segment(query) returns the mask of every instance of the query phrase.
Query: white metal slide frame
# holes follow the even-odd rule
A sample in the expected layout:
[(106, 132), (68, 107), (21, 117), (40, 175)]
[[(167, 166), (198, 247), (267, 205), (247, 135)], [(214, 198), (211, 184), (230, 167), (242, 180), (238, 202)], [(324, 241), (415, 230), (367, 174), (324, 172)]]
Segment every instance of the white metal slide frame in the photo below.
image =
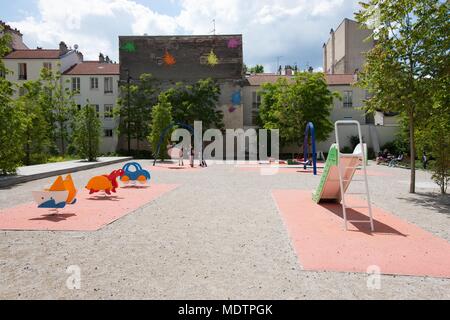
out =
[[(336, 141), (338, 152), (338, 167), (340, 187), (343, 214), (345, 229), (348, 230), (348, 222), (357, 223), (370, 223), (372, 233), (374, 230), (374, 226), (370, 196), (367, 173), (366, 163), (367, 159), (366, 160), (367, 155), (365, 151), (365, 147), (363, 143), (362, 136), (361, 127), (359, 122), (354, 120), (343, 120), (335, 122), (335, 129)], [(367, 206), (351, 207), (347, 206), (345, 197), (346, 191), (344, 188), (344, 180), (343, 182), (344, 171), (350, 168), (346, 168), (340, 164), (342, 164), (341, 158), (346, 157), (356, 157), (356, 156), (362, 160), (362, 164), (364, 180), (354, 180), (357, 181), (365, 181), (365, 193), (354, 193), (357, 194), (362, 194), (366, 195), (367, 202)], [(360, 143), (356, 148), (354, 153), (350, 155), (348, 154), (343, 154), (340, 152), (340, 148), (338, 128), (341, 125), (356, 125), (358, 130), (358, 134)], [(351, 209), (354, 208), (367, 208), (369, 211), (369, 220), (347, 220), (347, 209)]]

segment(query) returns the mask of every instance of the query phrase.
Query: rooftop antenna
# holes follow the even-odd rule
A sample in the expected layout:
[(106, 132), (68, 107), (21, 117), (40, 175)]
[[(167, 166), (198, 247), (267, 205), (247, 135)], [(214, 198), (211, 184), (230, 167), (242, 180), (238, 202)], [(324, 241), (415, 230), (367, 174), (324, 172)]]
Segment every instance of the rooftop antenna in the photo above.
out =
[(214, 19), (212, 20), (213, 24), (213, 30), (211, 31), (215, 37), (216, 33), (216, 20)]

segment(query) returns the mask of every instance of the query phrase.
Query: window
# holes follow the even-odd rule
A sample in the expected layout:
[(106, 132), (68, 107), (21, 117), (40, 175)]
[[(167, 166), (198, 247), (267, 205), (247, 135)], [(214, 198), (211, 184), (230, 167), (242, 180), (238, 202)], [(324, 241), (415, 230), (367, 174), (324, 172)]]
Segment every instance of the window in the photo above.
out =
[(105, 129), (104, 132), (104, 136), (107, 137), (113, 137), (113, 130), (111, 129)]
[(5, 71), (4, 70), (0, 68), (0, 78), (5, 78)]
[(19, 80), (27, 80), (27, 64), (25, 63), (20, 63), (18, 64), (19, 70)]
[(80, 79), (79, 77), (75, 77), (73, 78), (72, 79), (72, 91), (74, 92), (78, 92), (79, 94), (80, 90)]
[(79, 103), (77, 106), (77, 110), (80, 111), (81, 111), (81, 106)]
[(93, 90), (97, 90), (99, 86), (98, 85), (98, 78), (94, 77), (91, 77), (90, 80), (90, 89)]
[(97, 104), (93, 104), (94, 108), (95, 108), (96, 114), (99, 119), (100, 116), (100, 106)]
[(48, 70), (51, 71), (52, 67), (52, 63), (48, 62), (44, 62), (43, 64), (43, 68)]
[(111, 104), (105, 104), (104, 107), (104, 118), (112, 118), (113, 116), (113, 105)]
[(261, 95), (257, 92), (252, 92), (252, 108), (255, 109), (259, 109), (259, 108), (261, 104)]
[(113, 93), (113, 78), (111, 77), (105, 77), (104, 80), (104, 94)]
[(353, 92), (351, 91), (344, 91), (343, 107), (346, 108), (351, 108), (353, 105), (352, 98)]

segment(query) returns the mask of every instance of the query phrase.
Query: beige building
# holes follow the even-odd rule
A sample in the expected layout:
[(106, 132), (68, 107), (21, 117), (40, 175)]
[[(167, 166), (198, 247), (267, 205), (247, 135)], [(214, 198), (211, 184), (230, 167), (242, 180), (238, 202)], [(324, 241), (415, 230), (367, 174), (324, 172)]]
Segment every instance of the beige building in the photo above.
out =
[(336, 30), (331, 29), (330, 34), (330, 38), (323, 45), (323, 69), (326, 74), (354, 74), (357, 70), (361, 70), (365, 62), (365, 58), (364, 54), (372, 49), (374, 45), (374, 41), (370, 39), (373, 30), (363, 28), (358, 22), (346, 18), (341, 23)]
[(0, 38), (5, 34), (9, 34), (11, 37), (11, 49), (16, 50), (24, 50), (29, 49), (23, 41), (23, 34), (18, 30), (13, 28), (2, 21), (0, 19)]

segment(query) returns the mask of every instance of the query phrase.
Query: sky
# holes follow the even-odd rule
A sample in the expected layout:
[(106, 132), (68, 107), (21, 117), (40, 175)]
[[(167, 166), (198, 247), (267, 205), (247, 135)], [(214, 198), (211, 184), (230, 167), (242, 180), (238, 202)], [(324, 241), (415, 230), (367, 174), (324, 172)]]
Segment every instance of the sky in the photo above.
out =
[(170, 35), (174, 34), (189, 35), (202, 35), (213, 34), (213, 19), (216, 25), (216, 34), (243, 34), (244, 62), (249, 66), (260, 64), (264, 66), (267, 73), (276, 71), (278, 57), (281, 65), (297, 65), (301, 70), (311, 66), (319, 71), (322, 66), (322, 45), (328, 39), (331, 28), (336, 28), (344, 18), (352, 18), (359, 8), (358, 0), (63, 0), (0, 0), (0, 19), (17, 28), (24, 34), (24, 41), (30, 47), (57, 48), (60, 41), (64, 41), (72, 48), (76, 43), (87, 61), (98, 59), (99, 51), (109, 56), (113, 61), (118, 61), (118, 35)]

